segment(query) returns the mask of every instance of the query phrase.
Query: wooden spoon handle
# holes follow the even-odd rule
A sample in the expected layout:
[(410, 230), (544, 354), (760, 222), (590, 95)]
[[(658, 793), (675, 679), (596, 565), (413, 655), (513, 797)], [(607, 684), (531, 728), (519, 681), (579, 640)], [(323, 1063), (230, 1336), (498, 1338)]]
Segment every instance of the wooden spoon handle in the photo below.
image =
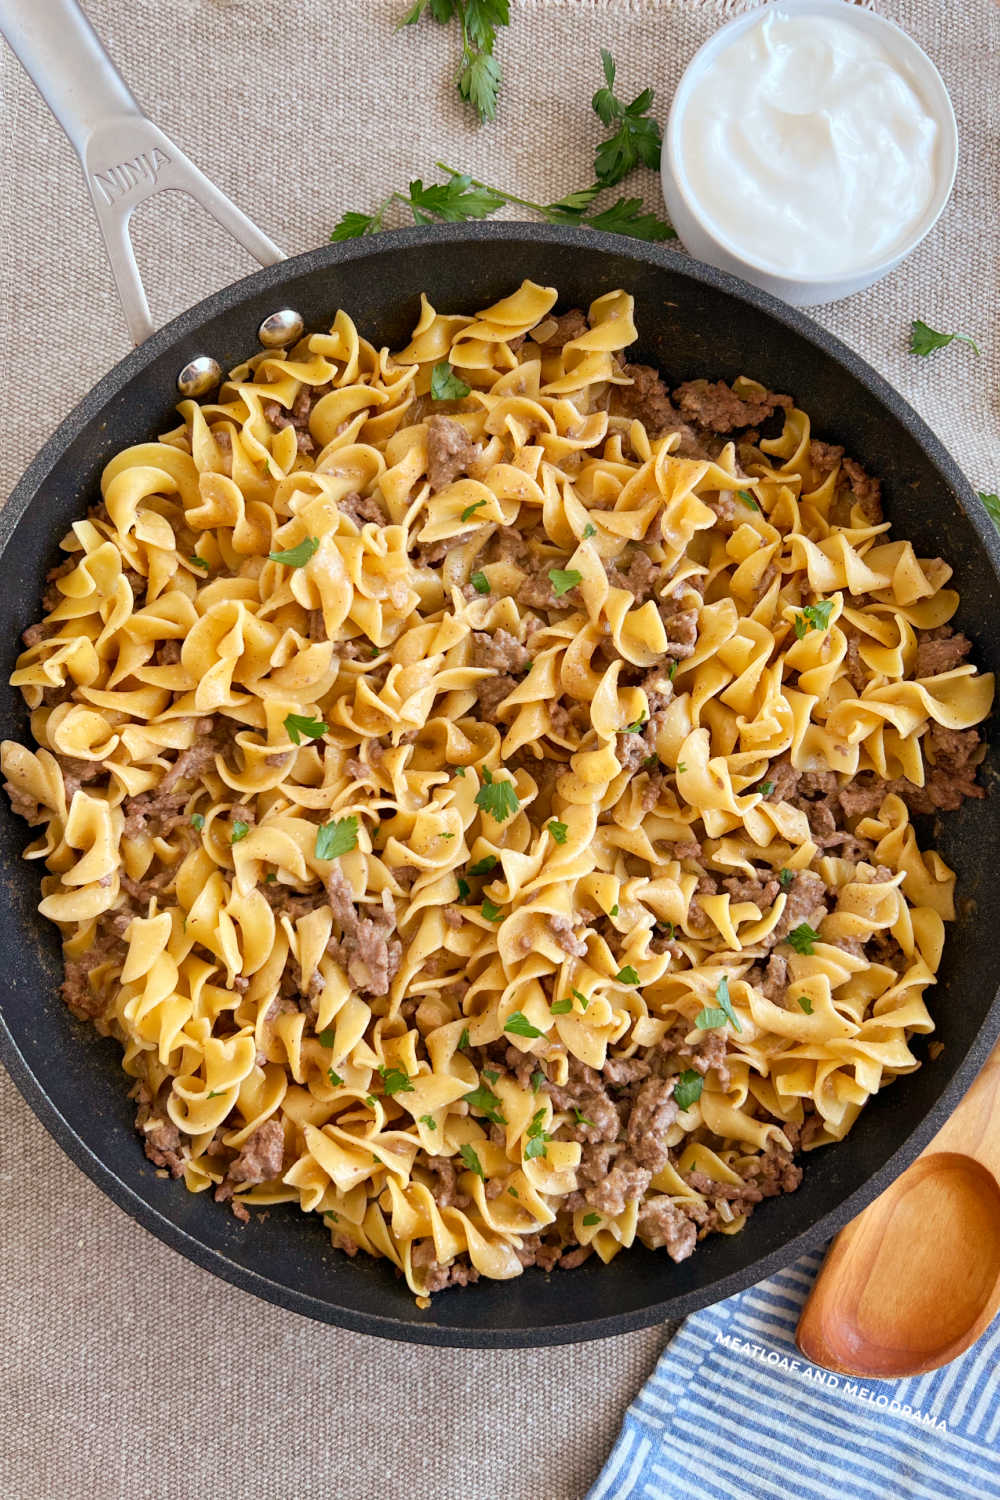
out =
[(988, 1326), (1000, 1305), (1000, 1044), (958, 1107), (917, 1161), (836, 1237), (802, 1313), (796, 1336), (799, 1349), (813, 1363), (845, 1374), (896, 1378), (937, 1368), (967, 1349)]

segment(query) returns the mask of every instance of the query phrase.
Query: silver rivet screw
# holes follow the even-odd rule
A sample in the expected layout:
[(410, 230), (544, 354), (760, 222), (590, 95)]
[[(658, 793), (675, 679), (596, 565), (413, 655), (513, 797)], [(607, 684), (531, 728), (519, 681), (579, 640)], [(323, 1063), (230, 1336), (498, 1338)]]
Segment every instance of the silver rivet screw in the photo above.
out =
[(218, 362), (210, 356), (199, 356), (184, 366), (177, 377), (177, 387), (181, 395), (186, 398), (196, 398), (204, 396), (217, 388), (222, 379), (222, 371)]
[(276, 311), (263, 320), (258, 329), (258, 340), (265, 348), (283, 348), (299, 340), (304, 332), (304, 320), (298, 312), (287, 308)]

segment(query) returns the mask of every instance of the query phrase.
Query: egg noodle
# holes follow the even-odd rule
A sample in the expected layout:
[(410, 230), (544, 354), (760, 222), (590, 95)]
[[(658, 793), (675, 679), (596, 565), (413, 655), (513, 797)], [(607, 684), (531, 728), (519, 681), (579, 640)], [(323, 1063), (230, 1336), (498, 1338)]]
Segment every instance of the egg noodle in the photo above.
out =
[[(657, 435), (627, 411), (634, 306), (622, 290), (599, 297), (562, 343), (553, 290), (530, 283), (471, 318), (423, 309), (409, 345), (394, 355), (363, 340), (346, 313), (287, 353), (260, 353), (231, 373), (212, 404), (180, 403), (181, 427), (116, 455), (102, 474), (103, 503), (75, 525), (16, 673), (38, 749), (6, 741), (2, 764), (15, 805), (39, 830), (26, 855), (45, 864), (40, 910), (63, 934), (69, 1004), (122, 1044), (149, 1154), (196, 1192), (212, 1189), (238, 1210), (289, 1201), (325, 1218), (337, 1246), (389, 1258), (420, 1297), (450, 1281), (518, 1276), (524, 1263), (610, 1259), (638, 1238), (682, 1258), (708, 1229), (739, 1230), (755, 1200), (798, 1181), (792, 1151), (842, 1139), (873, 1092), (919, 1065), (910, 1041), (934, 1028), (926, 1006), (953, 906), (954, 876), (939, 856), (918, 847), (901, 784), (924, 788), (939, 744), (986, 717), (994, 684), (967, 662), (915, 676), (919, 639), (935, 639), (958, 606), (945, 562), (921, 559), (856, 499), (844, 463), (819, 464), (807, 414), (787, 403), (781, 434), (697, 446), (681, 421)], [(835, 801), (840, 789), (871, 787), (860, 816), (814, 817), (788, 777)], [(752, 408), (764, 390), (746, 379), (731, 390)]]

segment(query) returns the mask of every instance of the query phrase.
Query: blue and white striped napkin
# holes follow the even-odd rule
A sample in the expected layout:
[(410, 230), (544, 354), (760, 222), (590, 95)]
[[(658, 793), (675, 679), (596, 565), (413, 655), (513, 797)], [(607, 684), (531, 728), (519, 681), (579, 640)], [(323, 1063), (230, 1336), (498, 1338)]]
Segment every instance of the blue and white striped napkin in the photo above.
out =
[(794, 1345), (794, 1329), (824, 1255), (818, 1251), (749, 1290), (687, 1318), (663, 1354), (654, 1373), (627, 1413), (622, 1433), (588, 1500), (850, 1500), (1000, 1500), (1000, 1319), (965, 1356), (927, 1375), (895, 1381), (854, 1380), (810, 1366)]

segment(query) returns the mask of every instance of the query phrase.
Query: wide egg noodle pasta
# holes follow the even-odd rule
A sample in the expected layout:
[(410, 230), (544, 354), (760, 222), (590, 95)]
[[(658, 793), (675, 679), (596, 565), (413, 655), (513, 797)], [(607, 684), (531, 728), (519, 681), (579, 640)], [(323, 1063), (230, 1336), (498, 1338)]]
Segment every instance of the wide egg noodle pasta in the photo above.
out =
[[(639, 1237), (681, 1259), (706, 1231), (739, 1232), (756, 1200), (797, 1182), (792, 1150), (842, 1139), (873, 1092), (916, 1067), (955, 889), (952, 871), (919, 845), (909, 812), (939, 806), (949, 776), (974, 796), (975, 726), (989, 713), (994, 682), (967, 663), (947, 623), (958, 606), (946, 565), (889, 536), (867, 475), (811, 434), (808, 415), (746, 379), (722, 389), (691, 381), (675, 410), (653, 373), (623, 360), (636, 335), (631, 297), (618, 290), (557, 318), (555, 289), (529, 283), (475, 315), (440, 314), (425, 297), (410, 343), (395, 356), (365, 341), (346, 313), (284, 354), (261, 353), (231, 372), (213, 403), (182, 402), (175, 430), (122, 451), (104, 469), (101, 503), (73, 527), (12, 679), (27, 700), (36, 750), (7, 741), (2, 760), (13, 802), (37, 830), (26, 857), (44, 861), (41, 909), (63, 932), (67, 1002), (121, 1043), (148, 1155), (188, 1185), (246, 1207), (288, 1201), (325, 1218), (337, 1247), (389, 1258), (419, 1296), (451, 1282), (518, 1276), (525, 1264), (612, 1257)], [(733, 438), (732, 402), (745, 414), (785, 406), (781, 433)], [(430, 376), (447, 360), (468, 394), (436, 403)]]

